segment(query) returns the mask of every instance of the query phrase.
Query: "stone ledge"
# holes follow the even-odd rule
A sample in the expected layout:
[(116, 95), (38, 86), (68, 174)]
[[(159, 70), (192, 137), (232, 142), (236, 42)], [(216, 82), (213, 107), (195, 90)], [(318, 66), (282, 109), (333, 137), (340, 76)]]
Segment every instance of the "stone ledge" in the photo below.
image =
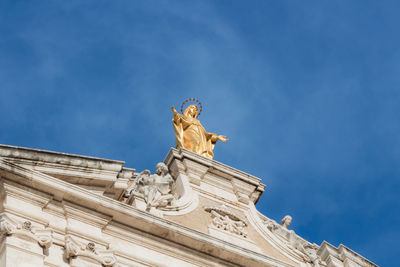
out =
[(144, 211), (142, 211), (112, 199), (99, 195), (77, 186), (33, 170), (27, 169), (0, 159), (0, 169), (4, 172), (12, 173), (12, 180), (17, 179), (19, 183), (27, 185), (45, 192), (50, 192), (59, 198), (71, 201), (77, 203), (82, 202), (86, 203), (86, 207), (112, 217), (114, 221), (166, 239), (186, 246), (189, 248), (226, 260), (233, 260), (243, 264), (245, 262), (249, 263), (253, 266), (284, 266), (288, 267), (292, 265), (234, 244), (225, 241), (215, 237), (189, 228), (169, 220), (161, 218)]
[(37, 162), (58, 163), (56, 164), (75, 166), (93, 168), (99, 169), (119, 172), (122, 168), (125, 163), (124, 161), (113, 160), (94, 157), (71, 154), (37, 149), (27, 148), (15, 146), (4, 145), (0, 144), (0, 157), (8, 158), (13, 159), (24, 159), (33, 161)]
[[(261, 178), (256, 177), (219, 162), (207, 158), (182, 148), (179, 149), (171, 148), (164, 160), (164, 163), (170, 168), (174, 162), (179, 161), (179, 168), (176, 168), (178, 173), (186, 171), (192, 184), (199, 186), (207, 175), (213, 174), (224, 180), (229, 182), (233, 187), (235, 193), (239, 201), (248, 204), (249, 200), (256, 204), (267, 186), (261, 182)], [(218, 187), (216, 184), (213, 185)]]

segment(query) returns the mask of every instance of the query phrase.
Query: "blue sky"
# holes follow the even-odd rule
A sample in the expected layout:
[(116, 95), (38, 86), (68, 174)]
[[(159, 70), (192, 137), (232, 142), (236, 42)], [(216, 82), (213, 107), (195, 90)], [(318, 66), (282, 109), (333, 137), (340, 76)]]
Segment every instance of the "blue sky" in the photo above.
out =
[(0, 143), (115, 159), (126, 161), (126, 166), (142, 170), (146, 168), (153, 169), (156, 163), (162, 160), (174, 142), (170, 106), (179, 107), (185, 98), (196, 97), (203, 102), (203, 110), (200, 119), (207, 130), (228, 136), (229, 142), (217, 144), (214, 159), (261, 178), (268, 187), (256, 207), (268, 217), (279, 220), (288, 213), (293, 217), (293, 229), (308, 240), (320, 244), (324, 239), (336, 246), (342, 243), (381, 266), (394, 266), (398, 263), (400, 231), (400, 163), (400, 89), (399, 1), (147, 1), (3, 1), (0, 6)]

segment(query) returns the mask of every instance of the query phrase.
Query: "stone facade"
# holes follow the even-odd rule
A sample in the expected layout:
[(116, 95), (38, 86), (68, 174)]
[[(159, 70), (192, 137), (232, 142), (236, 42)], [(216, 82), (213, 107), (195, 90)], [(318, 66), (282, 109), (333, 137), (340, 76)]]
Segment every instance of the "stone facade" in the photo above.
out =
[(324, 241), (321, 245), (310, 243), (288, 228), (289, 222), (285, 219), (281, 225), (258, 212), (254, 206), (266, 187), (260, 179), (220, 163), (183, 149), (171, 149), (162, 163), (158, 164), (153, 174), (148, 170), (137, 172), (133, 169), (123, 167), (125, 162), (10, 146), (0, 145), (0, 266), (193, 266), (288, 266), (364, 267), (376, 265), (343, 245), (337, 248)]

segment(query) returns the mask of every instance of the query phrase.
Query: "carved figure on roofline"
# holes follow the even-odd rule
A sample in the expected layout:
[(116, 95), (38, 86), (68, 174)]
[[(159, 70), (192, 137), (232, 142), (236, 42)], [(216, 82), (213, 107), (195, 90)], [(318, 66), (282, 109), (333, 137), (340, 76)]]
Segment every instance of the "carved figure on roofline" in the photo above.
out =
[[(220, 135), (213, 133), (208, 133), (201, 124), (199, 120), (197, 119), (201, 112), (202, 108), (201, 104), (198, 100), (193, 98), (189, 98), (189, 99), (182, 103), (181, 110), (182, 114), (179, 114), (173, 106), (171, 108), (173, 115), (173, 119), (172, 119), (176, 140), (176, 148), (184, 148), (208, 158), (212, 159), (214, 155), (213, 150), (217, 141), (219, 140), (226, 143), (227, 139), (226, 136)], [(191, 104), (183, 111), (183, 105), (189, 101), (196, 101), (199, 105)]]
[(285, 215), (281, 221), (281, 225), (277, 224), (274, 220), (268, 220), (264, 222), (267, 228), (273, 233), (277, 236), (283, 239), (290, 249), (305, 260), (313, 264), (313, 266), (318, 267), (320, 266), (321, 260), (317, 253), (318, 247), (316, 244), (312, 244), (300, 238), (293, 230), (289, 230), (288, 228), (291, 224), (293, 218), (289, 215)]
[(146, 203), (147, 208), (145, 209), (149, 210), (153, 207), (164, 207), (172, 204), (174, 197), (173, 193), (175, 184), (173, 179), (169, 173), (168, 167), (163, 163), (161, 162), (156, 165), (156, 173), (151, 175), (150, 170), (145, 170), (140, 173), (136, 178), (133, 183), (125, 192), (124, 197), (128, 198), (127, 204), (132, 204), (135, 197), (139, 197), (143, 198)]
[(281, 221), (281, 223), (282, 227), (288, 229), (288, 228), (290, 225), (292, 221), (292, 217), (289, 215), (287, 215), (283, 217)]

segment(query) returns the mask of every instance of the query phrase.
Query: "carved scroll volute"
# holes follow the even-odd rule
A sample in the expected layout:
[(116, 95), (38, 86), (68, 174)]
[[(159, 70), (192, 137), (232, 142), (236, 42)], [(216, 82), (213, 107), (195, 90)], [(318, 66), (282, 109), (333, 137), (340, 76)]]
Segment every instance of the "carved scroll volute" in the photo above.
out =
[(116, 265), (117, 260), (112, 250), (108, 249), (104, 250), (97, 249), (95, 243), (91, 242), (87, 243), (86, 245), (82, 243), (75, 241), (70, 235), (66, 235), (65, 239), (65, 243), (66, 255), (67, 259), (71, 259), (73, 257), (81, 256), (90, 258), (98, 262), (104, 266), (109, 267)]
[(72, 238), (71, 237), (67, 235), (65, 238), (65, 244), (66, 254), (66, 258), (69, 259), (74, 256), (78, 256), (78, 254), (80, 250), (80, 246), (78, 243), (74, 242)]
[(52, 239), (53, 230), (50, 228), (40, 229), (36, 227), (32, 227), (32, 222), (28, 221), (21, 223), (16, 222), (5, 216), (0, 217), (0, 235), (10, 235), (23, 236), (28, 237), (38, 242), (39, 245), (45, 249), (48, 249), (52, 244), (53, 237)]
[(37, 240), (40, 246), (45, 247), (43, 248), (48, 249), (52, 244), (52, 232), (54, 232), (50, 229), (38, 229), (34, 231), (37, 238)]
[(10, 235), (12, 234), (14, 229), (15, 229), (15, 226), (8, 222), (4, 216), (3, 215), (0, 219), (0, 234), (3, 235)]

